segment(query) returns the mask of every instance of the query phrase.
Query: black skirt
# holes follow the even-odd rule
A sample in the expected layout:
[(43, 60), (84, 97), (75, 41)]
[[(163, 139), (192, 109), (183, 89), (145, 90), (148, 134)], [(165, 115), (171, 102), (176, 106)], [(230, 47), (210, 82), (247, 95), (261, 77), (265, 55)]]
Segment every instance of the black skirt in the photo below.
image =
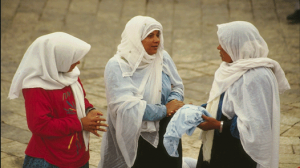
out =
[(221, 120), (224, 121), (223, 133), (219, 133), (218, 131), (215, 131), (212, 148), (211, 157), (210, 163), (203, 161), (203, 144), (201, 147), (198, 158), (197, 167), (198, 168), (256, 168), (257, 163), (254, 161), (252, 159), (244, 150), (240, 140), (232, 136), (229, 127), (231, 123), (223, 114)]
[(141, 137), (139, 138), (137, 156), (134, 164), (132, 168), (182, 168), (182, 146), (181, 139), (178, 146), (178, 149), (179, 157), (171, 157), (167, 152), (163, 144), (163, 137), (166, 131), (166, 128), (168, 124), (171, 119), (171, 117), (166, 117), (160, 121), (159, 136), (159, 140), (158, 147), (156, 148), (154, 147), (148, 142)]

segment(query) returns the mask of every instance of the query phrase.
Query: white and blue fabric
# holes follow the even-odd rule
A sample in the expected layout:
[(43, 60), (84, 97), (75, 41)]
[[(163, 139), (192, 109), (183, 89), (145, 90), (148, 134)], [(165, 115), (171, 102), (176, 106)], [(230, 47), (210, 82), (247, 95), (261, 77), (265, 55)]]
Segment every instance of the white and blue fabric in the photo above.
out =
[(190, 136), (192, 135), (194, 131), (200, 123), (205, 122), (201, 115), (205, 115), (211, 117), (211, 116), (206, 110), (206, 109), (200, 106), (191, 105), (187, 104), (180, 108), (174, 115), (170, 121), (166, 130), (166, 132), (164, 136), (164, 140), (163, 142), (166, 149), (166, 150), (170, 156), (176, 157), (180, 156), (179, 155), (177, 151), (179, 141), (184, 133), (185, 135), (185, 133)]
[[(117, 52), (114, 57), (109, 60), (105, 68), (104, 76), (106, 88), (107, 108), (108, 115), (107, 122), (109, 126), (106, 133), (104, 133), (101, 146), (101, 159), (98, 166), (99, 168), (132, 167), (136, 157), (138, 145), (138, 140), (140, 136), (155, 147), (157, 147), (159, 138), (159, 121), (143, 121), (143, 118), (147, 104), (161, 104), (162, 76), (162, 72), (168, 75), (173, 86), (172, 92), (176, 92), (183, 96), (183, 86), (182, 81), (178, 73), (175, 65), (168, 53), (163, 50), (163, 29), (161, 24), (151, 17), (140, 16), (136, 16), (127, 23), (122, 34), (122, 39)], [(156, 54), (150, 55), (145, 51), (141, 41), (150, 33), (155, 30), (160, 30), (160, 43)]]
[(143, 117), (143, 121), (157, 121), (163, 119), (167, 114), (167, 109), (165, 105), (166, 104), (170, 101), (174, 99), (181, 101), (185, 100), (184, 99), (182, 95), (180, 93), (172, 91), (171, 82), (169, 77), (166, 73), (162, 72), (162, 85), (161, 100), (161, 104), (147, 104), (146, 107), (145, 112)]
[[(214, 79), (208, 102), (208, 110), (215, 119), (220, 95), (225, 92), (223, 103), (222, 113), (231, 120), (234, 115), (238, 115), (237, 125), (240, 135), (240, 139), (244, 149), (249, 156), (256, 162), (259, 168), (269, 168), (278, 167), (279, 153), (279, 138), (280, 108), (279, 93), (283, 93), (286, 90), (290, 89), (290, 86), (281, 67), (278, 62), (267, 57), (269, 52), (267, 44), (261, 36), (255, 26), (248, 22), (242, 21), (237, 21), (218, 25), (218, 33), (219, 42), (221, 46), (231, 58), (234, 62), (230, 63), (222, 62), (220, 66), (215, 73)], [(211, 152), (214, 134), (214, 130), (203, 131), (202, 137), (203, 149), (203, 159), (209, 162), (211, 157)], [(238, 85), (238, 80), (242, 81), (242, 85)]]

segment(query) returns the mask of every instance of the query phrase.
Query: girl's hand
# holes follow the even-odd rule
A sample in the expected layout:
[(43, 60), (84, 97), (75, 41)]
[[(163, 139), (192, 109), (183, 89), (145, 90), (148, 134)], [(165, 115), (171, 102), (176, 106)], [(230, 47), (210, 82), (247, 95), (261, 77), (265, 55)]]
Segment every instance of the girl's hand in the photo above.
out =
[(99, 137), (101, 136), (97, 133), (97, 131), (101, 131), (106, 132), (106, 130), (99, 127), (101, 126), (108, 127), (108, 125), (104, 123), (100, 122), (102, 121), (106, 121), (106, 119), (99, 116), (103, 116), (102, 112), (99, 111), (95, 109), (89, 112), (86, 117), (82, 118), (81, 121), (83, 126), (83, 130), (89, 131), (90, 132), (94, 134)]

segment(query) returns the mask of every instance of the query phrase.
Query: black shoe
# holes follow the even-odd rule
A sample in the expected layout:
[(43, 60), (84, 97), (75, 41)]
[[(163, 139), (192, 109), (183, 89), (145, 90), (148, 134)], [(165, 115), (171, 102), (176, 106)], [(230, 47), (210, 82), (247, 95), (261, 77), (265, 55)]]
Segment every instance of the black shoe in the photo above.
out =
[(294, 13), (287, 16), (287, 20), (288, 20), (294, 23), (300, 23), (300, 9), (299, 9), (294, 12)]

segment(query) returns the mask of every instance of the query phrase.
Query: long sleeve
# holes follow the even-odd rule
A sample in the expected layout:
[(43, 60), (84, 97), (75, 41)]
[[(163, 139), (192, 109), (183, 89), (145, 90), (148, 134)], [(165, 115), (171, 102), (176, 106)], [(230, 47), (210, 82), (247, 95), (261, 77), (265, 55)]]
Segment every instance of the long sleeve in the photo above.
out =
[(143, 118), (143, 121), (157, 121), (163, 119), (166, 115), (167, 113), (167, 109), (165, 105), (157, 104), (147, 104)]
[(167, 102), (168, 102), (174, 99), (181, 101), (183, 101), (184, 98), (183, 97), (180, 93), (176, 92), (171, 92), (167, 100)]
[(28, 126), (32, 133), (41, 136), (45, 136), (49, 137), (52, 136), (57, 137), (69, 135), (75, 132), (82, 131), (80, 120), (79, 122), (77, 115), (67, 115), (61, 118), (57, 118), (53, 116), (53, 112), (56, 110), (52, 108), (50, 97), (48, 96), (46, 91), (40, 88), (33, 88), (29, 89), (23, 89), (23, 93), (25, 100), (26, 113)]
[(89, 108), (95, 107), (91, 104), (90, 103), (86, 97), (86, 93), (80, 79), (78, 77), (78, 81), (83, 89), (84, 97), (85, 106), (85, 110)]

